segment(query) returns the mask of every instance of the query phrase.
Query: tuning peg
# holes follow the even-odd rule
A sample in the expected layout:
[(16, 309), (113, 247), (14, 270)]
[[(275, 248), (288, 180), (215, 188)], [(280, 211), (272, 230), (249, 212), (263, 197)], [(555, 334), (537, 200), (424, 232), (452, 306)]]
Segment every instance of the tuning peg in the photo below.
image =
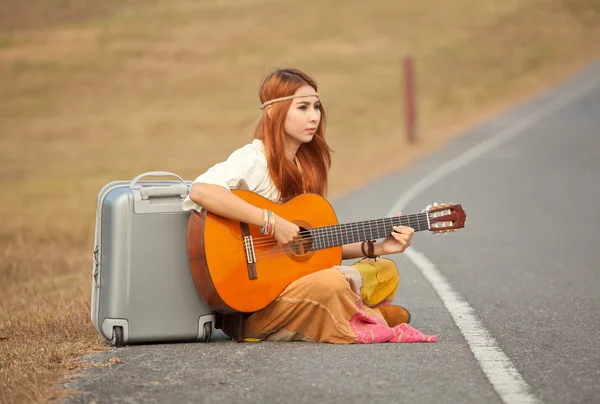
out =
[(438, 208), (443, 205), (440, 205), (436, 202), (432, 203), (434, 204), (430, 204), (425, 207), (421, 212), (421, 213), (425, 213), (430, 211), (433, 208)]
[(456, 229), (442, 229), (438, 230), (434, 230), (432, 233), (435, 235), (442, 235), (447, 233), (456, 232)]

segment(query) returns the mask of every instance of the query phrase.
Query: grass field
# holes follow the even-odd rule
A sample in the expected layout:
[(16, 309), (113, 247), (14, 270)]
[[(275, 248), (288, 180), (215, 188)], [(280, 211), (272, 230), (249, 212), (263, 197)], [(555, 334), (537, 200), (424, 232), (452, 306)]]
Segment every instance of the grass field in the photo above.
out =
[[(0, 301), (0, 403), (42, 402), (62, 396), (57, 383), (81, 365), (77, 359), (87, 352), (106, 348), (89, 321), (90, 279), (96, 197), (102, 185), (114, 179), (130, 179), (143, 171), (168, 170), (190, 180), (249, 140), (260, 111), (257, 90), (261, 77), (275, 67), (300, 67), (318, 80), (322, 102), (328, 113), (328, 140), (335, 151), (330, 178), (330, 197), (336, 197), (439, 147), (470, 125), (544, 89), (600, 56), (600, 2), (596, 0), (545, 0), (489, 2), (470, 0), (416, 2), (404, 0), (359, 1), (299, 3), (287, 0), (203, 1), (195, 0), (149, 1), (33, 0), (26, 2), (0, 0)], [(401, 62), (406, 55), (414, 57), (417, 74), (419, 126), (419, 142), (411, 146), (404, 140)]]

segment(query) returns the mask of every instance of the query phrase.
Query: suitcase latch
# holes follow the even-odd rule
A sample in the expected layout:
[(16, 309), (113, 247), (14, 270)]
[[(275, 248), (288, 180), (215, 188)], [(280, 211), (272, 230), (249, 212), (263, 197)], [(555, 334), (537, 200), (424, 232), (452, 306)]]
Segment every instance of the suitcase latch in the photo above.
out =
[(98, 259), (99, 247), (98, 244), (95, 248), (93, 253), (94, 263), (93, 278), (94, 284), (98, 289), (99, 285), (98, 279), (99, 271), (99, 261)]

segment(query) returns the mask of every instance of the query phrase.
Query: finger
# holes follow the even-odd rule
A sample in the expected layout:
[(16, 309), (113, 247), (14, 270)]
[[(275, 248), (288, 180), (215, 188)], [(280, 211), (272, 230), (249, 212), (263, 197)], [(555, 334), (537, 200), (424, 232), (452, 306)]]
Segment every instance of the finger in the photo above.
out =
[(413, 234), (415, 230), (414, 229), (414, 228), (407, 226), (395, 226), (392, 228), (396, 231), (395, 232), (403, 234)]
[(408, 248), (411, 244), (409, 239), (405, 236), (403, 235), (399, 235), (398, 241), (404, 249)]
[(397, 216), (401, 216), (404, 214), (402, 212), (398, 212), (397, 215)]
[(392, 236), (402, 245), (407, 245), (408, 240), (407, 242), (406, 236), (403, 235), (398, 233), (392, 233)]
[(406, 241), (407, 245), (410, 245), (412, 237), (412, 234), (398, 233), (397, 233), (399, 237)]

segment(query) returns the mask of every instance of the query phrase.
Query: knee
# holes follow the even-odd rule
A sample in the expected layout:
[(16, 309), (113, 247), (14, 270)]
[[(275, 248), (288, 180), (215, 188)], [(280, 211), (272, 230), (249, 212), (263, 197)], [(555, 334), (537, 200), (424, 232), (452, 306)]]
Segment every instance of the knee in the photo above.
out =
[(380, 279), (385, 280), (383, 281), (395, 287), (399, 285), (400, 277), (399, 271), (396, 265), (393, 260), (387, 259), (380, 259), (376, 260), (381, 262), (378, 266), (378, 274)]
[(380, 258), (376, 260), (370, 259), (357, 262), (353, 266), (359, 270), (363, 279), (363, 286), (361, 292), (361, 297), (366, 304), (370, 306), (377, 305), (384, 301), (392, 300), (395, 295), (400, 279), (399, 273), (395, 264), (392, 260), (384, 258)]
[(397, 267), (393, 260), (385, 258), (380, 258), (376, 259), (366, 259), (356, 262), (352, 266), (358, 269), (362, 276), (364, 281), (368, 283), (386, 284), (394, 286), (398, 286), (400, 279), (400, 275)]
[(375, 291), (373, 294), (372, 299), (374, 304), (379, 304), (384, 301), (392, 301), (396, 293), (400, 278), (399, 272), (394, 262), (388, 259), (379, 259), (376, 261), (382, 261), (378, 264), (377, 273), (377, 277), (379, 281)]
[(322, 270), (305, 276), (296, 282), (300, 283), (301, 288), (307, 290), (308, 294), (314, 297), (317, 296), (322, 299), (342, 293), (350, 289), (349, 283), (346, 277), (342, 272), (335, 268), (329, 268), (331, 269)]

